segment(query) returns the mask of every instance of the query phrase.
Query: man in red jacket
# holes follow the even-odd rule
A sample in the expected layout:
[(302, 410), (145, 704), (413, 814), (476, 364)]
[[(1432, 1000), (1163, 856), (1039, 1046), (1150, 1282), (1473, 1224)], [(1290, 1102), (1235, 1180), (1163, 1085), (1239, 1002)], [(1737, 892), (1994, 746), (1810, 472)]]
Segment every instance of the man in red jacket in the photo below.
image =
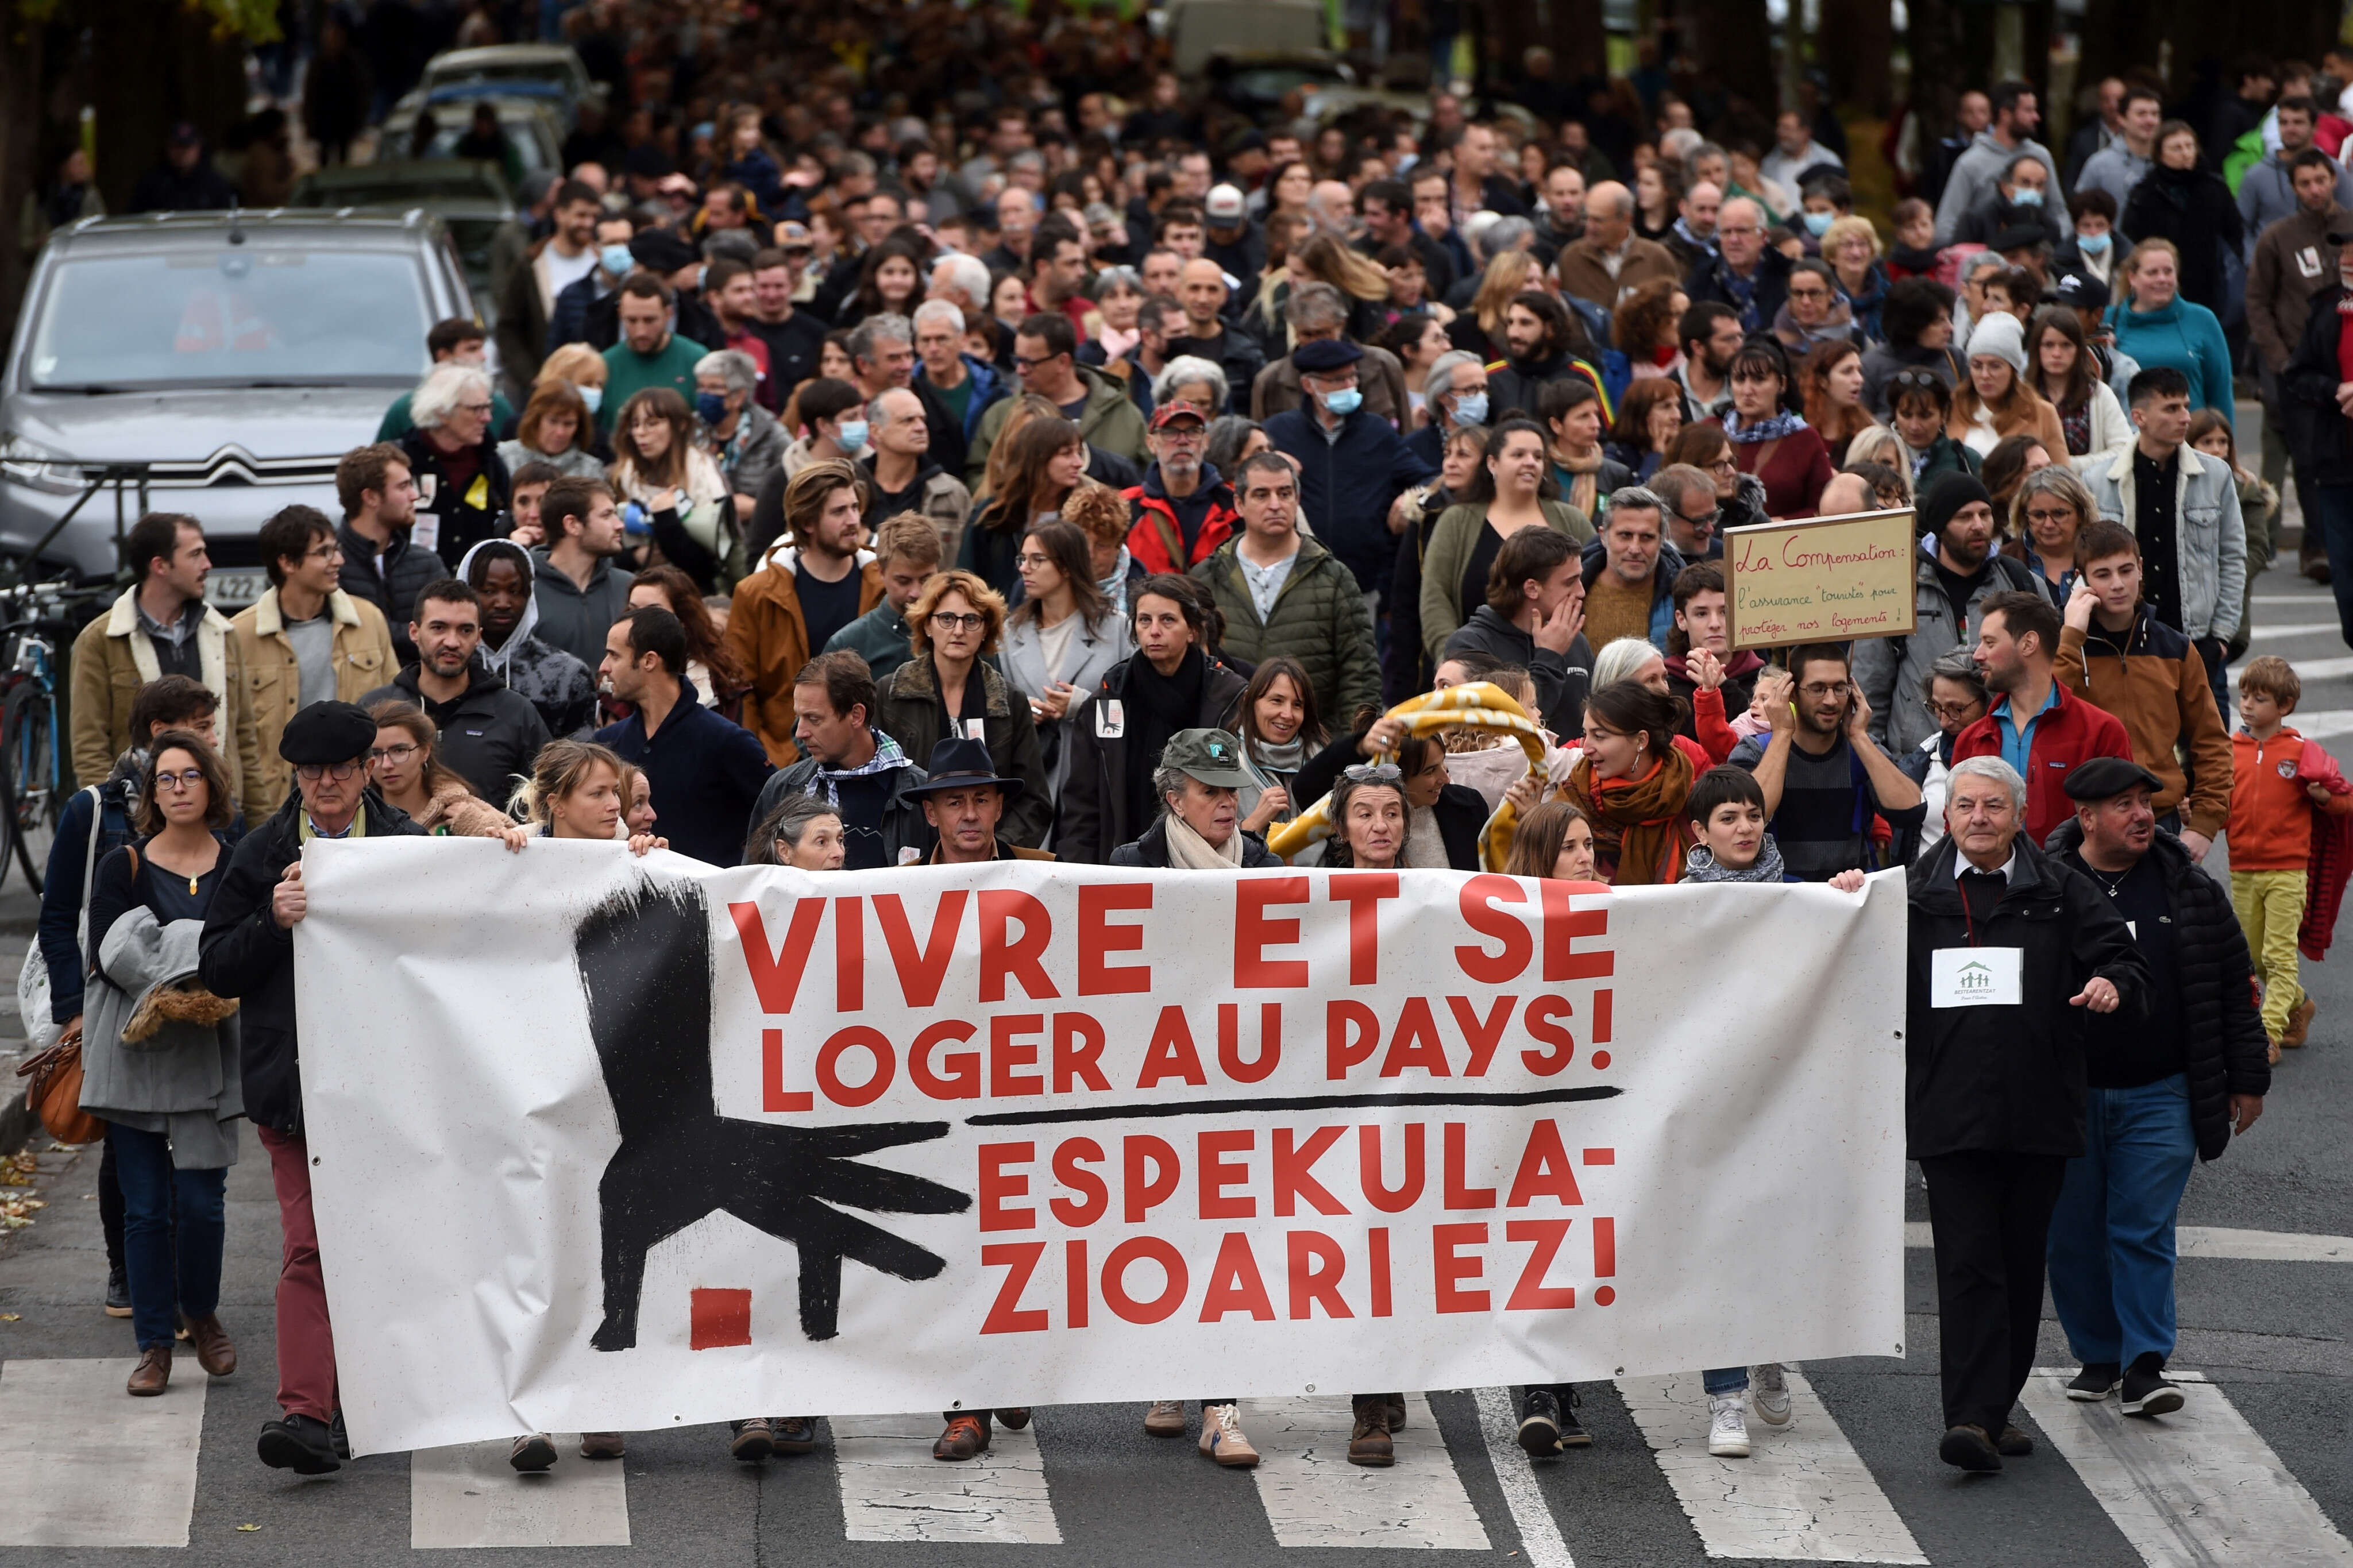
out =
[(1972, 654), (1996, 700), (1984, 716), (1961, 731), (1955, 741), (1953, 757), (2000, 756), (2028, 783), (2025, 832), (2036, 847), (2073, 814), (2073, 804), (2063, 788), (2069, 771), (2094, 757), (2132, 758), (2130, 736), (2116, 717), (2068, 692), (2053, 677), (2060, 646), (2063, 621), (2057, 609), (2040, 593), (2009, 592), (1988, 596), (1980, 605), (1978, 643)]

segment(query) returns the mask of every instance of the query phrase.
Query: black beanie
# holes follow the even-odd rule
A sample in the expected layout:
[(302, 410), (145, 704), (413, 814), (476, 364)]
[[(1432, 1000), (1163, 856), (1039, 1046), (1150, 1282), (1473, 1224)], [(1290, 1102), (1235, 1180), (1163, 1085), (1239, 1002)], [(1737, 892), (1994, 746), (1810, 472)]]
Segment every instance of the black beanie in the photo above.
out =
[(1991, 495), (1977, 477), (1962, 472), (1951, 472), (1939, 477), (1917, 500), (1916, 520), (1919, 534), (1924, 537), (1938, 536), (1958, 510), (1974, 501), (1991, 505)]

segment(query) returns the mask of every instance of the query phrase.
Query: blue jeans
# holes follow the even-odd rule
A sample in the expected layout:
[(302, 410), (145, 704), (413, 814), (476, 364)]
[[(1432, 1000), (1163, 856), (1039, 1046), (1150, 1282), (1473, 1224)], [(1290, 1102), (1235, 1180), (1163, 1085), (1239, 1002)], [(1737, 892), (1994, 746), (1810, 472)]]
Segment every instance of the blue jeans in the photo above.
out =
[(2316, 485), (2312, 488), (2319, 514), (2316, 520), (2307, 517), (2307, 529), (2316, 521), (2331, 570), (2331, 586), (2340, 620), (2341, 636), (2348, 647), (2353, 647), (2353, 485)]
[(175, 1309), (194, 1319), (212, 1314), (217, 1308), (225, 1239), (225, 1169), (174, 1170), (166, 1136), (110, 1123), (106, 1138), (114, 1153), (125, 1205), (124, 1247), (135, 1336), (141, 1351), (174, 1343)]
[(2092, 1089), (2087, 1091), (2085, 1154), (2069, 1162), (2048, 1235), (2048, 1274), (2052, 1298), (2074, 1354), (2084, 1363), (2129, 1364), (2146, 1352), (2169, 1357), (2176, 1339), (2176, 1214), (2197, 1155), (2185, 1077), (2178, 1075), (2134, 1089)]
[(1704, 1393), (1712, 1396), (1742, 1393), (1749, 1387), (1748, 1369), (1745, 1366), (1704, 1370), (1702, 1374)]

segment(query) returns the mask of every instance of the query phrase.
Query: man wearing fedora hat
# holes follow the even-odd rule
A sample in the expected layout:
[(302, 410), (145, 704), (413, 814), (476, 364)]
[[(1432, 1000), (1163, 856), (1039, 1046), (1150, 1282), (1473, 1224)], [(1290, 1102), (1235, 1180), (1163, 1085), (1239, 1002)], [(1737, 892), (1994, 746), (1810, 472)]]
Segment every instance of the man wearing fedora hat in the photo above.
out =
[(276, 1297), (276, 1341), (281, 1417), (263, 1426), (258, 1450), (264, 1464), (309, 1475), (336, 1470), (349, 1451), (340, 1439), (335, 1359), (312, 1205), (296, 1026), (293, 929), (308, 913), (301, 859), (310, 840), (422, 835), (423, 830), (368, 783), (367, 759), (378, 728), (365, 710), (346, 701), (312, 703), (290, 719), (279, 742), (279, 754), (293, 766), (296, 789), (276, 813), (240, 840), (207, 911), (200, 943), (200, 972), (205, 986), (218, 997), (241, 999), (242, 1074), (248, 1114), (270, 1158), (285, 1243)]
[(2152, 1415), (2180, 1408), (2184, 1395), (2160, 1375), (2175, 1342), (2175, 1216), (2194, 1163), (2216, 1159), (2260, 1117), (2270, 1079), (2265, 1033), (2252, 998), (2253, 959), (2226, 894), (2174, 834), (2158, 829), (2152, 799), (2165, 785), (2157, 773), (2128, 758), (2099, 757), (2078, 764), (2062, 782), (2076, 810), (2046, 844), (2061, 862), (2092, 879), (2126, 925), (2151, 976), (2147, 1016), (2092, 1015), (2083, 1021), (2086, 1093), (2084, 1153), (2068, 1162), (2047, 1240), (2051, 1295), (2082, 1371), (2067, 1388), (2071, 1399), (2097, 1403), (2119, 1389), (2124, 1414)]
[(997, 776), (985, 741), (953, 736), (938, 741), (930, 754), (926, 781), (902, 793), (918, 801), (925, 818), (939, 837), (927, 864), (959, 865), (1016, 858), (1053, 861), (1052, 852), (1018, 847), (998, 835), (997, 829), (1007, 805), (1020, 797), (1026, 787), (1023, 780)]

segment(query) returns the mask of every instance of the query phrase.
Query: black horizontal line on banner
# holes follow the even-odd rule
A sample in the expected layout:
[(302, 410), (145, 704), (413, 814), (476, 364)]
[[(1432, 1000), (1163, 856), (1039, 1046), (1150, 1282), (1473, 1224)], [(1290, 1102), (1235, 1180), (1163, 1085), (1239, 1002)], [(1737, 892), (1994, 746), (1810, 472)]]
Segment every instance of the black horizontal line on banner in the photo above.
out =
[(993, 1113), (965, 1118), (965, 1125), (979, 1127), (1042, 1125), (1133, 1118), (1139, 1119), (1254, 1111), (1262, 1112), (1375, 1107), (1480, 1106), (1512, 1107), (1598, 1100), (1616, 1097), (1624, 1091), (1609, 1085), (1522, 1092), (1434, 1092), (1234, 1099), (1126, 1107), (1084, 1107), (1044, 1111)]

